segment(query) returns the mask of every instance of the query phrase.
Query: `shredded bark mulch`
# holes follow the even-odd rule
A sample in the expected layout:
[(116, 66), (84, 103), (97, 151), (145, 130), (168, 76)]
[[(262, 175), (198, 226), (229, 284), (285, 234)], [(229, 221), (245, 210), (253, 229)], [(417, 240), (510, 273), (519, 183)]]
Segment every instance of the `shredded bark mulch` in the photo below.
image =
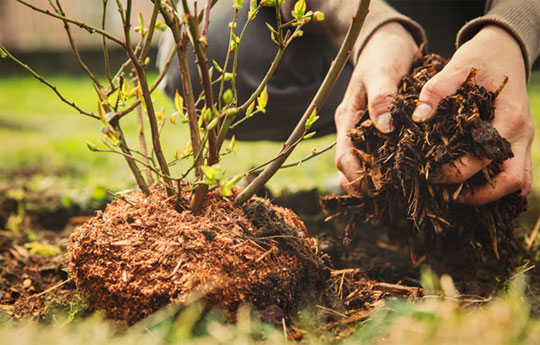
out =
[(319, 251), (316, 240), (307, 236), (305, 226), (290, 210), (271, 205), (267, 200), (254, 198), (242, 208), (233, 206), (232, 198), (224, 198), (217, 190), (210, 193), (200, 215), (195, 215), (188, 210), (181, 212), (175, 211), (174, 200), (168, 199), (163, 191), (155, 187), (149, 197), (139, 193), (126, 197), (127, 202), (119, 200), (112, 202), (107, 209), (79, 228), (70, 238), (67, 260), (75, 282), (85, 297), (90, 308), (102, 310), (110, 317), (132, 323), (170, 303), (188, 303), (200, 297), (210, 306), (221, 308), (232, 321), (240, 304), (248, 303), (258, 310), (262, 319), (281, 321), (300, 308), (313, 305), (339, 316), (340, 322), (345, 324), (365, 317), (388, 296), (421, 297), (421, 289), (372, 282), (358, 269), (336, 271), (329, 268), (328, 258)]
[[(514, 235), (517, 224), (516, 218), (526, 210), (527, 200), (517, 192), (487, 205), (474, 207), (456, 203), (456, 198), (462, 193), (474, 193), (475, 187), (488, 183), (501, 171), (502, 163), (513, 156), (509, 142), (502, 138), (491, 123), (494, 117), (494, 102), (499, 93), (503, 91), (506, 80), (501, 80), (501, 85), (494, 93), (473, 83), (476, 70), (472, 70), (455, 94), (444, 99), (440, 103), (434, 118), (424, 123), (415, 123), (411, 118), (423, 85), (444, 67), (446, 60), (434, 54), (416, 58), (410, 73), (402, 78), (390, 110), (395, 131), (389, 134), (380, 133), (369, 119), (369, 115), (366, 110), (357, 125), (349, 134), (354, 146), (364, 180), (373, 194), (360, 197), (348, 196), (329, 196), (322, 199), (323, 207), (330, 213), (346, 213), (352, 215), (348, 228), (351, 232), (359, 224), (376, 221), (385, 226), (392, 238), (400, 238), (412, 245), (419, 236), (424, 239), (424, 248), (433, 267), (441, 273), (449, 273), (458, 280), (477, 279), (480, 263), (490, 261), (495, 270), (509, 272), (513, 253), (518, 250)], [(474, 176), (461, 184), (432, 184), (432, 177), (440, 173), (441, 167), (460, 159), (465, 154), (471, 154), (475, 157), (489, 159), (491, 163)], [(411, 245), (411, 257), (413, 262), (417, 259)]]
[(217, 306), (232, 314), (242, 302), (248, 302), (260, 309), (275, 304), (287, 312), (295, 308), (303, 297), (316, 287), (328, 274), (318, 253), (316, 241), (308, 237), (303, 223), (289, 210), (272, 206), (261, 199), (252, 200), (244, 209), (233, 206), (232, 198), (223, 198), (217, 190), (209, 194), (201, 215), (195, 215), (190, 211), (176, 212), (173, 199), (167, 199), (160, 189), (154, 188), (150, 196), (134, 194), (126, 198), (130, 203), (118, 200), (111, 203), (107, 209), (79, 228), (70, 238), (67, 260), (75, 282), (88, 301), (90, 307), (103, 310), (111, 317), (134, 322), (170, 303), (185, 303), (201, 295), (212, 306)]

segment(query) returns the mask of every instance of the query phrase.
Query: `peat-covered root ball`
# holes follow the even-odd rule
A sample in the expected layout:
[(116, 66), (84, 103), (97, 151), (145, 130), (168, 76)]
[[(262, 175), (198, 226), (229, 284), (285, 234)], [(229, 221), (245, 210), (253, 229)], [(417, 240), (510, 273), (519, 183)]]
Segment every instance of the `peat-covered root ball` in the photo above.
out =
[(125, 197), (127, 201), (117, 200), (76, 231), (70, 238), (67, 259), (74, 280), (92, 308), (104, 311), (108, 316), (132, 323), (168, 304), (188, 302), (192, 296), (201, 296), (211, 306), (222, 308), (233, 320), (235, 311), (241, 303), (249, 303), (258, 309), (276, 305), (286, 312), (295, 308), (302, 297), (329, 275), (316, 253), (317, 247), (315, 240), (308, 238), (303, 223), (289, 210), (275, 206), (261, 199), (252, 199), (244, 208), (234, 207), (231, 198), (222, 197), (217, 190), (209, 194), (200, 215), (195, 215), (190, 211), (177, 212), (173, 201), (161, 190), (155, 187), (149, 197), (139, 193)]
[[(391, 235), (413, 241), (419, 234), (425, 239), (425, 249), (428, 255), (444, 266), (441, 271), (468, 271), (477, 275), (478, 271), (468, 269), (479, 265), (480, 255), (493, 256), (499, 267), (505, 267), (515, 246), (513, 232), (516, 227), (516, 217), (526, 209), (526, 199), (516, 192), (488, 205), (474, 207), (457, 203), (456, 198), (467, 193), (474, 193), (478, 186), (491, 183), (491, 179), (501, 171), (503, 162), (513, 156), (510, 143), (502, 137), (491, 124), (494, 117), (494, 102), (499, 93), (504, 91), (505, 80), (501, 80), (501, 86), (493, 92), (474, 84), (476, 70), (472, 70), (455, 94), (440, 101), (435, 117), (423, 124), (412, 121), (411, 116), (417, 104), (419, 93), (426, 82), (444, 67), (446, 60), (433, 54), (420, 57), (414, 62), (410, 73), (402, 78), (390, 109), (395, 130), (389, 134), (383, 134), (375, 128), (366, 111), (357, 125), (349, 134), (354, 146), (364, 180), (373, 195), (360, 197), (326, 197), (321, 201), (328, 212), (347, 212), (353, 214), (352, 223), (364, 223), (374, 219), (386, 225)], [(445, 164), (452, 164), (468, 154), (478, 158), (490, 160), (491, 163), (471, 178), (460, 184), (436, 184), (431, 181)]]

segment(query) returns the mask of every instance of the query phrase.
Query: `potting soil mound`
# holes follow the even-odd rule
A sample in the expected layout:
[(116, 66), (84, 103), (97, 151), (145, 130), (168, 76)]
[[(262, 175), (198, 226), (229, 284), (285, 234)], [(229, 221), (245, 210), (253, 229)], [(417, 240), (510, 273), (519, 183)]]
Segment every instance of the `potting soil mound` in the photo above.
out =
[[(384, 134), (376, 130), (366, 110), (355, 128), (349, 132), (361, 169), (360, 174), (373, 194), (360, 197), (347, 196), (337, 197), (333, 196), (322, 198), (323, 207), (330, 213), (343, 212), (352, 214), (350, 229), (354, 229), (354, 224), (360, 224), (375, 220), (383, 224), (394, 238), (402, 238), (412, 244), (418, 235), (423, 237), (427, 254), (440, 266), (440, 272), (464, 277), (479, 274), (475, 268), (488, 257), (495, 259), (495, 266), (506, 269), (516, 246), (513, 235), (517, 216), (526, 209), (526, 199), (517, 192), (484, 206), (468, 206), (454, 202), (462, 193), (474, 193), (476, 187), (489, 183), (501, 170), (502, 163), (513, 156), (509, 142), (502, 138), (491, 124), (495, 114), (494, 102), (498, 94), (504, 91), (505, 81), (501, 80), (501, 86), (494, 93), (473, 83), (476, 70), (472, 70), (455, 94), (445, 98), (440, 102), (435, 116), (427, 122), (419, 123), (412, 121), (411, 116), (418, 102), (418, 96), (424, 84), (444, 67), (446, 61), (439, 56), (432, 54), (417, 57), (409, 74), (403, 77), (400, 82), (390, 110), (395, 129), (392, 133)], [(491, 160), (490, 164), (474, 176), (460, 184), (432, 184), (432, 177), (439, 174), (442, 166), (458, 160), (465, 154)]]
[[(233, 205), (232, 198), (225, 198), (217, 191), (210, 192), (199, 216), (190, 211), (176, 212), (173, 198), (167, 198), (162, 190), (155, 187), (149, 197), (137, 193), (127, 196), (126, 201), (116, 200), (70, 236), (67, 258), (69, 268), (78, 287), (86, 298), (90, 307), (103, 310), (109, 317), (134, 322), (170, 303), (183, 303), (202, 296), (208, 304), (221, 308), (234, 318), (234, 312), (241, 303), (249, 303), (259, 309), (274, 305), (287, 313), (296, 307), (304, 297), (330, 274), (317, 254), (316, 240), (308, 238), (303, 223), (289, 210), (271, 205), (268, 201), (254, 198), (242, 209)], [(188, 198), (182, 203), (187, 210)]]

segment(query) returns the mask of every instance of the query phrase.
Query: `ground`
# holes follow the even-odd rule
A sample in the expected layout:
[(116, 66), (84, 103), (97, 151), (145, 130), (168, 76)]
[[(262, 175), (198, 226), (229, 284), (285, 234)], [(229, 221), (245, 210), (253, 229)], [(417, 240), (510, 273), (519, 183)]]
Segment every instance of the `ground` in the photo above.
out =
[[(72, 113), (70, 109), (57, 103), (50, 91), (30, 78), (18, 76), (4, 79), (0, 87), (0, 96), (1, 177), (0, 222), (1, 280), (16, 280), (22, 290), (9, 292), (0, 285), (1, 306), (8, 316), (25, 310), (27, 317), (44, 317), (42, 324), (28, 323), (25, 337), (17, 338), (18, 342), (32, 344), (36, 340), (56, 334), (56, 342), (87, 343), (97, 329), (101, 329), (101, 339), (93, 338), (92, 343), (116, 343), (136, 339), (142, 343), (153, 333), (155, 343), (173, 342), (188, 339), (194, 343), (222, 342), (239, 343), (245, 340), (283, 342), (283, 327), (260, 322), (257, 313), (241, 308), (237, 327), (224, 324), (218, 314), (207, 311), (195, 304), (184, 309), (164, 311), (127, 330), (118, 329), (114, 324), (87, 314), (83, 301), (72, 294), (73, 282), (68, 280), (62, 258), (55, 250), (65, 250), (67, 236), (108, 200), (107, 190), (116, 191), (131, 188), (133, 183), (120, 158), (88, 152), (85, 141), (99, 142), (99, 135), (92, 123)], [(344, 325), (338, 322), (346, 320), (333, 310), (306, 310), (297, 315), (294, 323), (285, 326), (288, 335), (301, 334), (305, 342), (318, 343), (359, 339), (389, 343), (434, 343), (434, 339), (453, 342), (482, 338), (484, 343), (512, 343), (537, 344), (540, 330), (538, 319), (538, 287), (515, 280), (501, 283), (501, 288), (490, 301), (469, 299), (469, 309), (458, 309), (450, 284), (427, 273), (420, 274), (422, 262), (415, 266), (410, 263), (407, 249), (392, 242), (375, 227), (368, 227), (354, 238), (350, 247), (344, 249), (336, 233), (346, 220), (335, 219), (326, 223), (318, 205), (318, 194), (325, 194), (335, 186), (332, 152), (297, 167), (279, 173), (269, 186), (276, 202), (293, 208), (305, 222), (310, 232), (334, 258), (335, 268), (364, 267), (363, 275), (390, 283), (401, 283), (429, 288), (428, 297), (423, 302), (409, 303), (403, 300), (392, 302), (369, 319)], [(271, 156), (280, 146), (268, 143), (257, 143), (229, 158), (228, 172), (232, 174), (257, 164), (263, 154)], [(81, 100), (81, 105), (93, 107), (92, 101), (82, 96), (87, 90), (76, 77), (58, 77), (53, 81), (71, 96)], [(540, 129), (540, 74), (534, 74), (530, 88), (531, 106), (536, 128)], [(522, 233), (531, 234), (538, 216), (538, 189), (536, 185), (530, 200), (531, 210), (521, 221)], [(186, 144), (178, 141), (185, 129), (168, 125), (166, 129), (166, 146), (170, 148), (169, 156)], [(328, 137), (307, 141), (292, 160), (308, 155), (314, 147), (323, 148), (335, 138)], [(8, 320), (0, 325), (0, 335), (6, 339), (16, 339), (20, 325)], [(16, 294), (25, 296), (26, 305), (8, 305), (9, 298), (16, 298)], [(536, 143), (533, 152), (534, 167), (540, 167), (540, 151)], [(520, 269), (529, 274), (539, 274), (529, 263)], [(539, 180), (540, 169), (535, 169), (535, 180)], [(488, 335), (482, 329), (493, 330)]]

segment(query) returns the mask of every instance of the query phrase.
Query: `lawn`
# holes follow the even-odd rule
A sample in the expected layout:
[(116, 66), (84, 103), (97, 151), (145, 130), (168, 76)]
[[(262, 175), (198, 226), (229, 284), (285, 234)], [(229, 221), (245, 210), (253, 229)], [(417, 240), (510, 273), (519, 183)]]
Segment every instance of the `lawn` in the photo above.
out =
[[(2, 78), (0, 82), (0, 174), (0, 185), (12, 185), (13, 179), (25, 180), (27, 176), (13, 171), (37, 170), (39, 174), (30, 181), (43, 189), (52, 188), (74, 199), (82, 199), (104, 189), (119, 190), (134, 187), (133, 180), (121, 157), (110, 154), (90, 152), (85, 142), (100, 143), (99, 123), (76, 114), (71, 108), (61, 103), (50, 90), (26, 74)], [(395, 300), (354, 328), (345, 328), (327, 332), (316, 325), (316, 314), (309, 311), (301, 313), (297, 322), (305, 331), (304, 342), (318, 344), (341, 342), (340, 336), (350, 343), (420, 344), (540, 344), (540, 323), (537, 312), (531, 312), (531, 308), (540, 304), (538, 294), (532, 293), (520, 274), (506, 284), (507, 288), (487, 303), (473, 302), (473, 306), (463, 310), (454, 299), (451, 284), (423, 284), (430, 289), (430, 297), (418, 303)], [(223, 324), (218, 313), (212, 313), (199, 320), (202, 311), (199, 305), (195, 304), (184, 309), (164, 311), (127, 330), (97, 316), (80, 316), (78, 306), (55, 313), (41, 325), (26, 320), (20, 323), (0, 322), (0, 337), (7, 344), (107, 344), (131, 343), (138, 344), (167, 344), (176, 343), (210, 344), (287, 343), (281, 328), (259, 322), (249, 309), (242, 309), (237, 326)], [(274, 194), (317, 188), (324, 193), (335, 189), (337, 172), (332, 150), (299, 166), (282, 170), (267, 185)], [(228, 175), (239, 173), (270, 159), (280, 148), (280, 143), (257, 142), (253, 143), (238, 143), (236, 151), (222, 162)], [(57, 75), (49, 78), (68, 99), (74, 99), (80, 107), (94, 110), (96, 106), (90, 85), (77, 76)], [(163, 139), (166, 157), (172, 158), (176, 151), (182, 151), (188, 139), (188, 128), (184, 125), (167, 123), (164, 128)], [(540, 72), (534, 72), (529, 87), (531, 110), (536, 130), (540, 130)], [(307, 140), (300, 145), (289, 161), (294, 162), (333, 142), (336, 137), (331, 136)], [(540, 147), (534, 142), (533, 151), (534, 181), (540, 181)], [(135, 141), (136, 126), (133, 120), (127, 119), (125, 125), (130, 141)], [(163, 104), (167, 114), (173, 113), (173, 105), (162, 95), (156, 94), (156, 102)], [(524, 231), (529, 233), (538, 215), (529, 213), (528, 221), (523, 223)], [(533, 195), (540, 195), (540, 186), (535, 182)], [(531, 206), (534, 211), (539, 208), (535, 200)]]
[[(24, 166), (31, 167), (40, 166), (51, 172), (59, 173), (75, 171), (77, 176), (69, 183), (75, 183), (77, 188), (83, 189), (100, 185), (113, 189), (123, 189), (134, 185), (128, 169), (121, 157), (103, 153), (94, 153), (88, 150), (86, 142), (90, 141), (99, 145), (101, 140), (100, 122), (79, 115), (70, 107), (60, 102), (50, 90), (31, 77), (24, 75), (3, 78), (0, 84), (0, 136), (2, 140), (0, 151), (0, 159), (3, 163), (3, 169), (10, 169)], [(301, 168), (286, 168), (267, 185), (274, 192), (302, 190), (313, 188), (326, 189), (335, 185), (337, 173), (333, 161), (333, 153), (329, 152), (302, 164)], [(240, 143), (232, 154), (224, 159), (222, 164), (227, 174), (231, 176), (240, 173), (271, 159), (280, 148), (282, 144), (269, 142), (251, 142), (244, 144)], [(92, 86), (82, 78), (63, 75), (50, 77), (50, 81), (69, 99), (73, 99), (81, 108), (96, 111), (96, 104), (92, 96)], [(166, 123), (163, 132), (163, 144), (166, 156), (169, 160), (173, 159), (175, 152), (184, 150), (189, 139), (188, 124), (176, 124)], [(331, 144), (335, 139), (333, 135), (304, 141), (288, 161), (294, 162), (307, 156), (315, 149), (321, 149)], [(123, 120), (129, 142), (136, 142), (136, 123), (134, 118)], [(166, 114), (170, 114), (174, 112), (172, 103), (164, 96), (156, 92), (155, 97), (157, 103), (164, 105)], [(183, 165), (179, 165), (176, 171), (181, 170)]]

